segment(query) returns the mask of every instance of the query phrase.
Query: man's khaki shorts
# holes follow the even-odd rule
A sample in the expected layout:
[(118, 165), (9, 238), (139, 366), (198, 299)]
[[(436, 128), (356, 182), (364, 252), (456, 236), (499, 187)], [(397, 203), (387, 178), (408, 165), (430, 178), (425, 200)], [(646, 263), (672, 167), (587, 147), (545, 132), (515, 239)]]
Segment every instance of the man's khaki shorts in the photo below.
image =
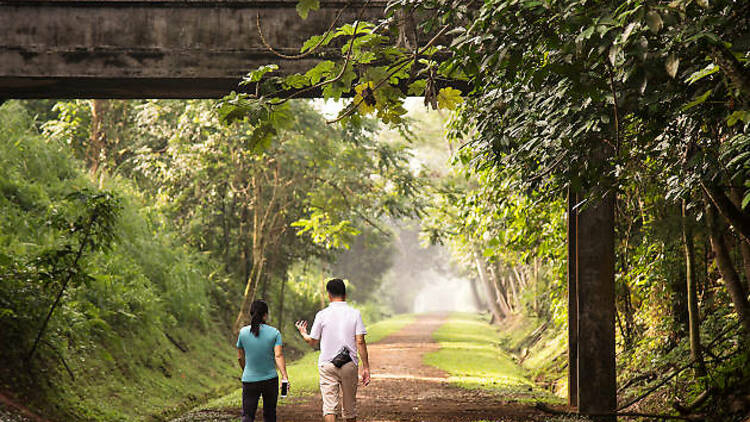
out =
[(342, 412), (340, 413), (344, 419), (351, 419), (356, 417), (356, 394), (358, 382), (358, 369), (354, 362), (348, 362), (340, 368), (336, 368), (332, 363), (327, 362), (319, 366), (320, 381), (319, 381), (323, 405), (323, 415), (333, 414), (337, 414), (336, 408), (340, 403)]

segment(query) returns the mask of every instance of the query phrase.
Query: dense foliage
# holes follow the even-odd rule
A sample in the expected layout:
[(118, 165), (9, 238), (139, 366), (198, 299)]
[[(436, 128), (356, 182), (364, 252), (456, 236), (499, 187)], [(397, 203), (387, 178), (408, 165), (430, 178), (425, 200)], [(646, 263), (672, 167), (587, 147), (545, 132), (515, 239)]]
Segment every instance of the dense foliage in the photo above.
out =
[[(351, 291), (370, 323), (389, 311), (375, 294), (391, 262), (392, 238), (384, 219), (416, 214), (420, 208), (419, 179), (408, 164), (410, 156), (401, 142), (377, 137), (377, 126), (367, 120), (341, 128), (325, 126), (323, 117), (304, 102), (290, 102), (273, 136), (259, 149), (251, 122), (222, 125), (214, 102), (80, 100), (55, 102), (10, 102), (1, 107), (0, 172), (2, 217), (0, 235), (0, 311), (4, 389), (14, 390), (43, 407), (61, 400), (60, 407), (47, 413), (110, 419), (156, 412), (165, 406), (230, 382), (232, 329), (245, 323), (246, 303), (259, 296), (271, 302), (271, 323), (282, 327), (289, 357), (297, 356), (303, 348), (291, 325), (295, 318), (310, 318), (326, 303), (323, 282), (333, 273), (352, 273)], [(120, 401), (96, 404), (96, 394), (76, 404), (94, 386), (110, 388), (117, 376), (124, 378)], [(143, 383), (160, 388), (178, 387), (168, 394), (153, 390), (161, 402), (126, 403)], [(194, 383), (152, 382), (152, 377), (170, 378), (177, 372), (194, 377)], [(370, 268), (352, 268), (350, 262), (360, 254), (370, 254)], [(174, 356), (204, 360), (201, 366), (187, 369)], [(43, 374), (62, 379), (50, 383)]]
[[(128, 181), (111, 179), (99, 188), (77, 165), (77, 161), (64, 145), (44, 139), (36, 129), (29, 113), (17, 102), (0, 107), (0, 118), (3, 122), (0, 138), (0, 219), (0, 335), (3, 388), (26, 394), (51, 414), (62, 413), (75, 418), (96, 417), (123, 418), (122, 409), (110, 409), (83, 389), (112, 384), (112, 378), (122, 377), (137, 386), (142, 367), (161, 368), (166, 372), (183, 370), (174, 361), (175, 347), (198, 347), (199, 341), (224, 338), (211, 317), (214, 298), (225, 298), (224, 277), (218, 266), (194, 250), (185, 247), (163, 215), (146, 204)], [(152, 401), (143, 401), (133, 409), (156, 411)], [(133, 399), (133, 392), (114, 387), (120, 391), (122, 402)], [(228, 379), (217, 374), (214, 385), (226, 383)], [(203, 385), (207, 380), (199, 376), (195, 385)], [(190, 387), (178, 386), (183, 393), (192, 392)], [(210, 360), (217, 370), (228, 368)], [(194, 338), (184, 336), (190, 329), (196, 333)], [(46, 408), (56, 401), (59, 408)]]
[[(473, 290), (498, 322), (522, 314), (544, 320), (557, 331), (565, 328), (565, 195), (573, 194), (580, 209), (605, 197), (616, 198), (616, 321), (621, 407), (630, 409), (703, 415), (718, 420), (739, 420), (748, 414), (750, 319), (750, 183), (748, 179), (750, 131), (750, 2), (730, 0), (663, 0), (618, 2), (538, 0), (427, 0), (420, 2), (392, 1), (382, 22), (347, 22), (301, 45), (301, 55), (324, 53), (325, 59), (304, 73), (279, 76), (274, 63), (249, 72), (236, 92), (217, 102), (125, 102), (81, 101), (27, 105), (46, 120), (42, 129), (51, 143), (43, 145), (26, 120), (3, 128), (4, 157), (19, 157), (30, 140), (49, 153), (3, 161), (3, 274), (6, 279), (1, 316), (15, 342), (33, 342), (28, 321), (43, 321), (42, 311), (64, 287), (68, 289), (57, 313), (89, 325), (86, 336), (148, 315), (156, 326), (205, 321), (211, 303), (220, 304), (223, 322), (244, 323), (248, 301), (257, 296), (273, 297), (282, 324), (285, 303), (299, 313), (311, 313), (323, 299), (321, 283), (330, 267), (351, 271), (346, 261), (335, 263), (341, 248), (366, 253), (374, 273), (353, 284), (356, 298), (370, 300), (390, 260), (388, 251), (371, 252), (392, 247), (383, 228), (384, 218), (420, 217), (425, 240), (451, 245), (455, 260), (471, 277)], [(433, 109), (454, 110), (448, 136), (451, 146), (462, 145), (453, 156), (453, 170), (433, 173), (429, 184), (415, 175), (405, 145), (376, 139), (373, 116), (416, 143), (404, 105), (406, 95), (422, 96)], [(294, 96), (315, 91), (332, 100), (352, 96), (331, 126)], [(63, 319), (52, 318), (46, 339), (57, 348), (66, 340)], [(318, 8), (316, 0), (303, 0), (298, 7), (302, 19)], [(70, 153), (83, 163), (92, 178), (86, 178), (68, 163)], [(97, 289), (115, 289), (139, 279), (138, 288), (86, 296)], [(151, 233), (179, 232), (147, 243), (136, 227)], [(222, 288), (194, 281), (197, 273), (220, 279)], [(127, 315), (96, 304), (115, 298)], [(129, 202), (141, 196), (150, 205), (137, 213)], [(128, 296), (135, 291), (169, 298), (162, 300)], [(129, 196), (103, 192), (111, 184)], [(17, 110), (3, 118), (11, 122), (24, 112)], [(190, 262), (174, 270), (163, 263)], [(138, 221), (123, 233), (123, 221)]]
[[(89, 168), (101, 178), (113, 171), (135, 180), (145, 196), (171, 218), (189, 244), (212, 255), (232, 278), (233, 294), (242, 293), (243, 301), (234, 325), (235, 330), (243, 323), (247, 312), (246, 307), (257, 294), (279, 305), (278, 321), (283, 321), (284, 299), (288, 271), (297, 264), (303, 265), (308, 273), (322, 279), (323, 267), (336, 261), (339, 251), (347, 249), (357, 235), (364, 232), (370, 243), (378, 242), (387, 249), (389, 235), (379, 218), (386, 216), (396, 218), (417, 213), (420, 207), (417, 191), (421, 182), (408, 166), (409, 156), (403, 144), (376, 139), (374, 122), (363, 121), (337, 128), (325, 125), (321, 115), (302, 102), (289, 102), (260, 121), (242, 120), (226, 126), (218, 118), (225, 116), (226, 106), (203, 101), (176, 102), (170, 101), (119, 102), (94, 100), (57, 103), (58, 117), (43, 123), (43, 130), (52, 138), (73, 145), (82, 159), (93, 156), (99, 157), (99, 162), (87, 161)], [(317, 280), (315, 297), (303, 300), (307, 314), (320, 302), (322, 293)], [(374, 290), (387, 266), (381, 266), (364, 285)], [(94, 144), (93, 139), (100, 139), (96, 155), (88, 152)], [(230, 304), (226, 312), (235, 312)]]
[[(474, 266), (492, 312), (498, 319), (522, 308), (563, 323), (563, 199), (569, 191), (583, 208), (603, 197), (617, 197), (617, 325), (620, 373), (626, 388), (637, 390), (672, 366), (678, 382), (671, 394), (657, 388), (653, 408), (672, 400), (681, 413), (701, 412), (721, 418), (742, 418), (750, 404), (735, 396), (746, 394), (750, 312), (748, 289), (750, 250), (747, 171), (750, 86), (749, 55), (750, 3), (739, 1), (628, 1), (624, 2), (495, 0), (479, 3), (463, 0), (432, 0), (420, 2), (392, 1), (383, 21), (346, 23), (337, 30), (311, 39), (301, 51), (324, 47), (337, 39), (341, 48), (339, 61), (326, 61), (304, 74), (273, 77), (274, 66), (249, 72), (246, 82), (255, 94), (231, 94), (225, 101), (241, 115), (259, 117), (253, 108), (272, 110), (299, 90), (322, 89), (325, 97), (336, 98), (349, 91), (354, 97), (335, 121), (354, 120), (371, 113), (394, 125), (404, 124), (402, 108), (405, 95), (420, 95), (435, 108), (452, 109), (464, 100), (452, 125), (451, 138), (465, 145), (456, 161), (465, 178), (439, 191), (426, 228), (428, 239), (451, 242), (467, 267)], [(466, 81), (462, 99), (452, 88), (437, 89), (447, 79)], [(300, 2), (303, 16), (318, 2)], [(517, 287), (527, 293), (533, 299), (523, 301)], [(548, 304), (535, 303), (541, 294)]]
[[(470, 137), (473, 167), (484, 173), (498, 167), (510, 175), (516, 188), (553, 204), (567, 191), (579, 194), (580, 206), (605, 194), (617, 194), (617, 324), (620, 376), (625, 387), (649, 390), (651, 381), (667, 368), (673, 368), (678, 381), (671, 394), (662, 389), (638, 406), (662, 410), (665, 403), (675, 402), (679, 412), (708, 412), (721, 420), (743, 417), (749, 404), (735, 398), (746, 381), (750, 325), (747, 284), (749, 274), (739, 275), (750, 258), (743, 220), (747, 219), (743, 149), (747, 139), (748, 15), (747, 2), (527, 2), (497, 1), (449, 18), (455, 23), (469, 18), (474, 24), (458, 30), (451, 46), (455, 60), (475, 87), (455, 126), (455, 136)], [(695, 368), (692, 373), (679, 372), (686, 362)], [(493, 192), (505, 190), (501, 183), (491, 183)], [(621, 405), (630, 404), (627, 393), (622, 395)], [(446, 11), (461, 10), (451, 3)], [(722, 398), (718, 401), (706, 401), (710, 396)]]

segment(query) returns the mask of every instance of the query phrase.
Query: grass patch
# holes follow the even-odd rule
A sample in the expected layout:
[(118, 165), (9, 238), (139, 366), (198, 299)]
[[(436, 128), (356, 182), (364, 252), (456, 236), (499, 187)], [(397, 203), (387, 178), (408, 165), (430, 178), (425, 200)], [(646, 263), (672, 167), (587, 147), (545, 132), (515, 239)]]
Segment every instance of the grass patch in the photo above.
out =
[[(46, 389), (35, 401), (23, 400), (39, 413), (62, 420), (130, 421), (150, 418), (160, 419), (218, 395), (236, 383), (231, 358), (234, 352), (232, 345), (221, 333), (220, 327), (210, 327), (203, 332), (197, 329), (177, 328), (171, 331), (172, 336), (181, 340), (188, 352), (182, 353), (163, 336), (159, 337), (149, 333), (140, 337), (124, 339), (121, 343), (95, 346), (77, 359), (71, 359), (67, 361), (75, 377), (74, 381), (66, 372), (59, 372), (42, 380)], [(46, 402), (52, 408), (44, 408)], [(141, 353), (149, 349), (149, 354)]]
[[(301, 358), (287, 365), (292, 392), (289, 398), (280, 400), (280, 405), (293, 403), (296, 398), (305, 397), (318, 391), (318, 378), (317, 363), (319, 352), (315, 351), (306, 354)], [(370, 344), (381, 340), (389, 335), (398, 331), (415, 320), (414, 315), (404, 315), (396, 316), (379, 322), (367, 327), (368, 331), (367, 339)], [(202, 410), (217, 410), (241, 407), (241, 387), (224, 396), (213, 400), (198, 408)]]
[(449, 381), (463, 388), (488, 390), (512, 395), (519, 400), (547, 400), (552, 397), (536, 388), (535, 384), (528, 379), (525, 372), (500, 345), (500, 339), (497, 329), (484, 320), (481, 316), (457, 313), (452, 315), (450, 319), (433, 334), (434, 339), (439, 342), (441, 347), (438, 351), (425, 355), (424, 362), (450, 373)]
[(500, 327), (501, 346), (512, 354), (538, 385), (543, 385), (549, 391), (561, 398), (567, 398), (567, 330), (559, 330), (552, 324), (546, 324), (542, 321), (527, 317), (517, 317)]
[(368, 343), (376, 343), (391, 334), (399, 331), (406, 326), (414, 322), (416, 317), (412, 314), (401, 314), (374, 324), (367, 328), (368, 333), (366, 337)]

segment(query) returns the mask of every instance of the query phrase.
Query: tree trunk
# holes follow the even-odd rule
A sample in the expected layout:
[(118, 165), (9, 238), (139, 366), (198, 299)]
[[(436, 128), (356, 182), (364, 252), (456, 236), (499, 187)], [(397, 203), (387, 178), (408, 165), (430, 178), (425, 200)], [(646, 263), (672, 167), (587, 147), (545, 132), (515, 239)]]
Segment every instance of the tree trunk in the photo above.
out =
[[(750, 245), (748, 242), (744, 242), (741, 238), (738, 242), (740, 250), (741, 255), (743, 260), (743, 265), (742, 265), (745, 278), (743, 285), (745, 291), (747, 292), (750, 281)], [(732, 188), (730, 191), (730, 197), (735, 206), (739, 209), (741, 209), (742, 197), (742, 193), (736, 188)]]
[(259, 299), (267, 300), (267, 295), (268, 277), (264, 277), (261, 279), (260, 286), (260, 294)]
[(750, 74), (729, 49), (720, 43), (717, 43), (709, 48), (710, 53), (713, 60), (722, 72), (727, 78), (730, 84), (739, 91), (741, 100), (746, 104), (750, 102)]
[(508, 280), (507, 284), (510, 288), (510, 293), (512, 297), (511, 302), (516, 309), (518, 311), (521, 301), (518, 293), (518, 289), (513, 277), (511, 276), (510, 276), (506, 279)]
[(500, 283), (506, 294), (508, 307), (511, 313), (515, 313), (518, 307), (518, 302), (513, 293), (513, 282), (511, 277), (500, 277)]
[(235, 335), (238, 334), (240, 329), (244, 326), (249, 324), (250, 320), (250, 308), (255, 298), (258, 283), (262, 273), (264, 260), (261, 259), (261, 261), (254, 265), (251, 271), (251, 276), (247, 281), (242, 303), (236, 320), (233, 327), (233, 331)]
[(578, 360), (577, 356), (578, 338), (577, 279), (577, 209), (578, 199), (575, 191), (569, 187), (567, 201), (567, 275), (568, 297), (568, 405), (572, 407), (577, 407), (578, 403), (578, 393), (577, 389), (578, 381)]
[[(260, 296), (259, 298), (267, 301), (267, 290), (269, 282), (271, 277), (269, 276), (267, 277), (262, 277), (260, 281)], [(274, 266), (273, 260), (269, 266), (270, 271), (273, 271), (273, 264)]]
[(743, 289), (747, 292), (750, 285), (750, 246), (747, 242), (740, 241), (739, 243), (741, 254), (743, 258), (743, 267), (745, 278), (743, 285)]
[(91, 234), (91, 230), (98, 217), (95, 210), (90, 219), (87, 227), (86, 225), (85, 233), (72, 264), (68, 269), (67, 275), (61, 286), (61, 288), (44, 320), (42, 325), (36, 337), (32, 347), (26, 358), (26, 362), (31, 362), (35, 352), (53, 314), (59, 304), (66, 289), (77, 269), (79, 262), (88, 243)]
[(500, 285), (498, 275), (494, 265), (488, 265), (490, 278), (497, 299), (496, 301), (501, 310), (504, 315), (508, 316), (512, 313), (509, 305), (507, 297), (507, 293), (504, 288)]
[[(600, 199), (594, 199), (579, 211), (577, 221), (577, 267), (578, 351), (578, 410), (583, 415), (600, 414), (612, 414), (617, 407), (615, 349), (615, 260), (614, 220), (615, 200), (614, 193), (609, 193)], [(607, 150), (603, 141), (600, 147), (594, 150), (592, 161), (604, 164), (604, 157), (597, 154)], [(597, 421), (616, 421), (616, 415), (605, 417), (596, 417)]]
[(534, 291), (533, 308), (536, 315), (540, 315), (540, 305), (539, 298), (540, 294), (539, 271), (538, 259), (534, 259), (532, 266), (532, 271), (534, 287)]
[[(688, 295), (688, 276), (686, 273), (686, 266), (678, 266), (677, 274), (668, 281), (668, 285), (672, 293), (671, 310), (674, 320), (672, 329), (674, 341), (676, 342), (685, 335), (689, 335), (690, 325)], [(680, 220), (681, 236), (679, 240), (683, 255), (683, 259), (685, 259), (685, 249), (686, 245), (685, 240), (685, 231), (691, 228), (686, 226), (688, 218), (681, 204), (675, 208), (675, 213)]]
[(701, 376), (705, 375), (700, 338), (700, 318), (698, 302), (695, 263), (695, 253), (691, 223), (688, 219), (686, 201), (682, 200), (681, 219), (683, 243), (685, 258), (685, 272), (687, 296), (691, 358), (699, 365), (696, 371), (696, 375)]
[(714, 186), (701, 181), (701, 186), (708, 200), (736, 233), (746, 242), (750, 243), (750, 219), (742, 210), (738, 208), (724, 192), (724, 191)]
[(239, 332), (240, 328), (249, 322), (250, 311), (250, 307), (255, 297), (258, 285), (263, 275), (263, 267), (265, 263), (265, 258), (263, 228), (263, 223), (261, 220), (263, 214), (262, 197), (262, 191), (259, 178), (254, 174), (252, 180), (253, 194), (254, 198), (253, 209), (253, 225), (252, 248), (252, 266), (250, 270), (250, 275), (246, 281), (242, 304), (233, 328), (235, 335)]
[(743, 339), (746, 344), (750, 344), (750, 305), (738, 274), (732, 264), (730, 255), (723, 236), (718, 226), (715, 215), (714, 209), (709, 203), (706, 207), (706, 214), (709, 227), (711, 244), (715, 254), (717, 266), (725, 283), (736, 311), (743, 330)]
[(281, 283), (280, 292), (278, 302), (278, 329), (281, 330), (283, 329), (283, 317), (285, 297), (284, 298), (285, 290), (285, 286), (287, 282), (287, 271), (285, 270), (282, 276)]
[(327, 304), (326, 305), (327, 293), (326, 286), (325, 271), (323, 267), (325, 265), (321, 262), (320, 281), (320, 310), (326, 308)]
[(634, 308), (632, 304), (632, 297), (631, 290), (627, 283), (623, 283), (624, 315), (626, 331), (626, 340), (631, 346), (634, 338), (636, 326), (634, 316)]
[(485, 306), (478, 291), (475, 278), (471, 277), (469, 280), (470, 287), (473, 299), (477, 308), (477, 309), (481, 309)]
[[(671, 312), (674, 318), (674, 321), (672, 330), (677, 338), (682, 337), (682, 335), (688, 333), (690, 327), (689, 318), (688, 293), (686, 280), (687, 276), (683, 267), (680, 267), (675, 275), (676, 276), (667, 282), (672, 293)], [(683, 257), (684, 259), (684, 237), (680, 240), (682, 241)]]
[(505, 317), (497, 302), (497, 298), (494, 293), (489, 278), (485, 260), (475, 247), (474, 254), (475, 262), (480, 280), (484, 288), (487, 299), (488, 307), (494, 318), (494, 320), (498, 322)]
[(229, 214), (227, 203), (227, 192), (229, 187), (225, 184), (222, 196), (222, 216), (221, 220), (223, 236), (224, 268), (227, 273), (230, 273), (231, 263), (230, 233), (230, 223), (228, 214)]
[(87, 150), (87, 155), (90, 174), (94, 175), (98, 172), (101, 162), (101, 158), (104, 148), (104, 132), (102, 124), (108, 100), (95, 99), (90, 102), (91, 110), (91, 123), (89, 144)]
[(523, 268), (522, 267), (520, 271), (517, 266), (513, 267), (513, 271), (516, 276), (517, 281), (519, 290), (524, 289), (528, 286), (528, 278), (525, 273), (525, 269)]
[(242, 280), (246, 282), (250, 278), (250, 274), (252, 266), (252, 263), (250, 237), (248, 234), (249, 221), (248, 212), (248, 208), (246, 205), (242, 205), (242, 210), (240, 218), (240, 233), (239, 237), (241, 261), (241, 274)]

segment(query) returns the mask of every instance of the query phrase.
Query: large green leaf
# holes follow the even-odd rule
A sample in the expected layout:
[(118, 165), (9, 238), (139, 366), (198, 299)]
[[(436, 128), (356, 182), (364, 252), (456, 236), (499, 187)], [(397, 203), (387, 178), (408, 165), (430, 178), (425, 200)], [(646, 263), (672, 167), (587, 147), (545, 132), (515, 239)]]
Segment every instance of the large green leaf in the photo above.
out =
[(461, 91), (451, 87), (447, 87), (441, 89), (438, 94), (437, 99), (438, 107), (444, 109), (453, 110), (464, 101), (461, 95)]
[(279, 69), (279, 66), (275, 64), (270, 64), (266, 65), (263, 65), (245, 75), (239, 85), (245, 85), (258, 82), (268, 73), (273, 72)]

